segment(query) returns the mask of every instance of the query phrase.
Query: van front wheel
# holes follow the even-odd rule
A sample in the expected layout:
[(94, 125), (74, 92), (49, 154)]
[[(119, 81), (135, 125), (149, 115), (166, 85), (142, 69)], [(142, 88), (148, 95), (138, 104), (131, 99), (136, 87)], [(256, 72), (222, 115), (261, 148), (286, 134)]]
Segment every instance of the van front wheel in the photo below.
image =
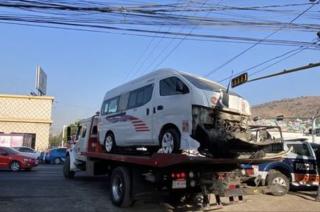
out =
[(162, 150), (163, 153), (169, 154), (174, 153), (178, 153), (180, 146), (180, 136), (176, 129), (172, 128), (169, 128), (162, 131), (160, 138), (160, 146)]

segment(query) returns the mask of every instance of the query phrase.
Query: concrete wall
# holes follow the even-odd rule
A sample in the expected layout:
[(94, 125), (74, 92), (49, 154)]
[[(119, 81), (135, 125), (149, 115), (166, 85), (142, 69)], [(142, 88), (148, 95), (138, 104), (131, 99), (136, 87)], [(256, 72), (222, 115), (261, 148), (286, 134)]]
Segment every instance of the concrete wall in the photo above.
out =
[(29, 133), (36, 134), (36, 143), (35, 148), (38, 150), (44, 150), (48, 148), (49, 140), (49, 133), (50, 127), (52, 123), (52, 106), (54, 98), (47, 96), (32, 96), (10, 95), (6, 95), (0, 94), (0, 132), (6, 133)]

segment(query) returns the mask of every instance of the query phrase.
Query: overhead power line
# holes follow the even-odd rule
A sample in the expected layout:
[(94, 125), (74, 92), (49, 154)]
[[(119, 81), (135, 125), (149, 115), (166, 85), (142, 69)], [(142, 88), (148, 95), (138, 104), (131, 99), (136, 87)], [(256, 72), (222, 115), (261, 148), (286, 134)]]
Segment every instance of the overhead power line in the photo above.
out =
[[(264, 37), (264, 38), (258, 41), (244, 50), (239, 53), (228, 60), (211, 71), (204, 76), (206, 77), (210, 76), (210, 75), (215, 73), (220, 70), (224, 67), (229, 64), (233, 61), (241, 56), (255, 47), (265, 40), (268, 39), (275, 34), (282, 30), (282, 27), (280, 27), (280, 28)], [(293, 23), (295, 21), (308, 11), (317, 4), (319, 2), (312, 4), (306, 9), (299, 14), (289, 22), (289, 24)]]
[[(308, 49), (308, 46), (301, 46), (297, 48), (292, 50), (286, 51), (286, 52), (279, 55), (271, 58), (260, 63), (250, 67), (242, 71), (235, 73), (235, 75), (239, 75), (243, 73), (248, 72), (256, 68), (275, 60), (279, 59), (279, 60), (259, 70), (249, 74), (251, 75), (249, 76), (255, 75), (258, 73), (260, 73), (273, 66), (291, 57), (292, 57), (305, 50)], [(220, 83), (229, 80), (233, 77), (234, 74), (230, 75), (230, 76), (218, 81)], [(311, 42), (316, 45), (317, 44), (319, 39), (315, 39)]]

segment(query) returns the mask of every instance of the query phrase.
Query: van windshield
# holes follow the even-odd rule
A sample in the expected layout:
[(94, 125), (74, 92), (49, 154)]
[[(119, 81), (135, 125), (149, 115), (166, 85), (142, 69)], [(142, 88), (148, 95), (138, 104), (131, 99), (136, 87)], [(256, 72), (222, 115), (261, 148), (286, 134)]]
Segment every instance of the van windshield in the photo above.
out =
[[(186, 78), (189, 81), (195, 86), (200, 89), (211, 91), (220, 92), (220, 90), (225, 91), (226, 91), (226, 88), (223, 86), (219, 84), (212, 81), (206, 80), (201, 79), (190, 75), (184, 74), (181, 75)], [(230, 91), (228, 92), (233, 95), (240, 96), (234, 92)]]

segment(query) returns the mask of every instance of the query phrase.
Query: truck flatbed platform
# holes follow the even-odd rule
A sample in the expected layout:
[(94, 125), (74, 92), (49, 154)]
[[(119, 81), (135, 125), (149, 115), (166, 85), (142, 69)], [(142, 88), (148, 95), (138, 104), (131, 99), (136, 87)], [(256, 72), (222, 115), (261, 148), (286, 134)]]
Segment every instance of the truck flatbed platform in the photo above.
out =
[(96, 152), (82, 152), (82, 154), (90, 158), (95, 159), (107, 160), (116, 162), (120, 162), (134, 165), (138, 165), (151, 167), (158, 168), (163, 168), (176, 165), (190, 164), (213, 165), (238, 165), (246, 163), (254, 164), (265, 163), (265, 162), (277, 160), (278, 159), (271, 159), (267, 160), (263, 159), (226, 159), (212, 158), (197, 156), (191, 156), (184, 154), (170, 154), (156, 153), (150, 156), (125, 155), (123, 154), (115, 154)]

